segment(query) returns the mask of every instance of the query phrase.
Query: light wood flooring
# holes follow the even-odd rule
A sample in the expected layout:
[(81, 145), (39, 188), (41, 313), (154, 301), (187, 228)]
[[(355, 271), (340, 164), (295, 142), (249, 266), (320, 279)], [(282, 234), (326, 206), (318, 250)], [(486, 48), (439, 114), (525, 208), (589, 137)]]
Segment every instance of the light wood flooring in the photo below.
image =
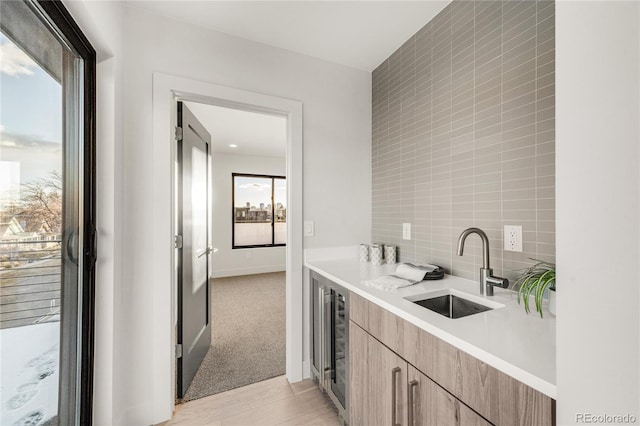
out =
[(240, 425), (246, 426), (295, 425), (336, 426), (340, 425), (336, 411), (332, 404), (312, 380), (290, 384), (284, 375), (179, 405), (178, 405), (172, 419), (162, 425), (167, 426), (179, 425), (198, 426), (208, 425), (215, 426)]

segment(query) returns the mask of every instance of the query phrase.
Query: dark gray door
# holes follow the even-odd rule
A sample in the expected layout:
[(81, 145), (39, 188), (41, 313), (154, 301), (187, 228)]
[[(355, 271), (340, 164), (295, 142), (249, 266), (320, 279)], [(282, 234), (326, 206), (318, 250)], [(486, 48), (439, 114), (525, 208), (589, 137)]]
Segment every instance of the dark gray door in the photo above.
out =
[(212, 250), (209, 245), (208, 176), (210, 135), (183, 103), (178, 101), (178, 125), (182, 130), (182, 139), (178, 141), (178, 173), (179, 179), (178, 188), (178, 232), (182, 237), (182, 247), (179, 251), (178, 314), (178, 343), (182, 345), (182, 356), (178, 359), (177, 396), (181, 399), (186, 392), (211, 344), (209, 270), (208, 259)]

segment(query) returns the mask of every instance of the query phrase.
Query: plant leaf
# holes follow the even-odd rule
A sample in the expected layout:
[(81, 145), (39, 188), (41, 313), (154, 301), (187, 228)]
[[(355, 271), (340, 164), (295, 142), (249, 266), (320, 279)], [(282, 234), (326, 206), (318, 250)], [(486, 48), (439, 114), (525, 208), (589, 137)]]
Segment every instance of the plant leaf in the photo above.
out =
[(550, 262), (529, 258), (537, 263), (525, 269), (516, 280), (514, 286), (517, 290), (517, 300), (519, 304), (523, 301), (526, 313), (530, 313), (530, 297), (533, 293), (536, 309), (542, 317), (543, 313), (542, 308), (544, 291), (551, 285), (555, 289), (556, 265)]
[(556, 272), (552, 270), (549, 270), (537, 279), (535, 298), (537, 311), (540, 313), (541, 317), (543, 317), (542, 307), (543, 299), (543, 295), (546, 288), (554, 278)]
[(534, 279), (535, 280), (530, 281), (526, 291), (525, 298), (525, 309), (528, 314), (530, 312), (529, 305), (530, 296), (533, 291), (534, 291), (536, 284), (534, 284), (538, 281)]
[(520, 303), (521, 298), (522, 298), (525, 305), (525, 309), (528, 310), (528, 300), (526, 300), (524, 296), (527, 290), (531, 276), (526, 276), (523, 281), (518, 291), (518, 303)]

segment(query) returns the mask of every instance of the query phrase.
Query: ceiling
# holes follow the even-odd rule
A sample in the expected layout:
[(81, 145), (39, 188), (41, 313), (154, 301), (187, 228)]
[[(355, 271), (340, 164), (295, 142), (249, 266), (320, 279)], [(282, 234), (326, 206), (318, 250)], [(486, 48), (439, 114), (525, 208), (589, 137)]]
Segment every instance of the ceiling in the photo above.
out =
[[(287, 119), (283, 117), (244, 111), (192, 102), (184, 102), (194, 115), (211, 134), (212, 142), (211, 146), (212, 152), (233, 154), (278, 157), (286, 157)], [(236, 148), (229, 147), (230, 144), (236, 144)]]
[(209, 28), (232, 35), (296, 52), (366, 71), (372, 71), (423, 26), (442, 10), (450, 1), (231, 1), (135, 1), (130, 4), (188, 23)]

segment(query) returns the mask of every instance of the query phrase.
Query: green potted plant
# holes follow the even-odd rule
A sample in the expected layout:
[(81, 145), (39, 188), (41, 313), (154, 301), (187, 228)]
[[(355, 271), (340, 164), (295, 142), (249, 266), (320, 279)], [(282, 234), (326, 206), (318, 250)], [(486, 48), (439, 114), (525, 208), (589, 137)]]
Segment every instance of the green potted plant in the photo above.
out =
[(541, 317), (543, 317), (542, 307), (544, 291), (549, 288), (549, 293), (550, 303), (549, 308), (551, 313), (555, 316), (555, 300), (556, 278), (556, 265), (549, 262), (532, 259), (537, 262), (525, 270), (517, 279), (514, 287), (518, 289), (518, 303), (524, 302), (524, 306), (527, 313), (531, 312), (530, 311), (529, 303), (531, 294), (534, 296), (536, 310), (539, 312)]

